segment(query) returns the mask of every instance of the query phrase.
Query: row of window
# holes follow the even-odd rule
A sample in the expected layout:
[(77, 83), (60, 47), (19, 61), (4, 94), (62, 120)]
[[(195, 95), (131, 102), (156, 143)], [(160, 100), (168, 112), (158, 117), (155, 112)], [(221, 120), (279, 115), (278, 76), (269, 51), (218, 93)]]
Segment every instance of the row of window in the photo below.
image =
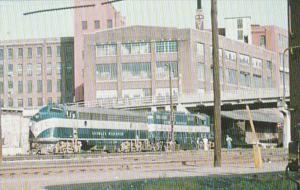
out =
[[(225, 71), (226, 82), (230, 84), (232, 84), (237, 85), (238, 81), (238, 71), (236, 70), (227, 68)], [(241, 71), (239, 73), (239, 77), (240, 85), (250, 87), (251, 83), (250, 82), (251, 76), (249, 72)], [(205, 81), (205, 66), (203, 63), (199, 63), (198, 66), (198, 80)], [(261, 87), (262, 87), (262, 76), (260, 75), (253, 74), (253, 86), (258, 88)], [(268, 87), (272, 87), (272, 79), (273, 78), (269, 77), (267, 79), (267, 85)], [(220, 72), (220, 81), (223, 82), (223, 73), (221, 69)], [(211, 76), (213, 76), (213, 68), (211, 68)]]
[[(14, 53), (14, 48), (7, 48), (7, 53), (8, 59), (12, 59), (16, 56), (14, 56), (15, 52)], [(36, 57), (42, 57), (43, 55), (43, 47), (36, 47)], [(17, 51), (17, 57), (19, 58), (23, 58), (24, 56), (24, 48), (18, 48)], [(32, 47), (28, 47), (27, 50), (27, 58), (32, 58), (33, 54), (33, 49)], [(52, 57), (52, 47), (50, 46), (49, 45), (46, 49), (46, 53), (47, 57)], [(57, 57), (61, 57), (61, 48), (60, 46), (56, 46), (56, 55)], [(4, 60), (4, 49), (0, 49), (0, 60)]]
[[(21, 64), (16, 65), (16, 72), (14, 72), (14, 65), (12, 64), (8, 64), (7, 71), (8, 76), (12, 76), (15, 75), (19, 76), (23, 76), (23, 72), (25, 69), (26, 67), (26, 75), (28, 76), (32, 76), (33, 74), (33, 66), (32, 64), (28, 64), (25, 66), (24, 66)], [(62, 66), (60, 62), (56, 64), (56, 67), (50, 63), (47, 64), (46, 69), (46, 73), (47, 75), (51, 75), (53, 74), (53, 70), (56, 70), (56, 74), (61, 75), (62, 71)], [(37, 76), (41, 76), (42, 74), (42, 64), (38, 63), (40, 64), (33, 65), (35, 66), (35, 73)], [(4, 75), (4, 65), (0, 64), (0, 77), (3, 77)], [(67, 67), (67, 72), (71, 72), (72, 68), (73, 67)]]
[[(27, 102), (25, 106), (24, 101), (26, 100), (22, 99), (16, 99), (16, 100), (12, 98), (8, 98), (7, 101), (8, 102), (4, 102), (2, 98), (1, 101), (2, 108), (4, 104), (5, 105), (9, 107), (30, 107), (34, 106), (33, 103), (33, 98), (27, 98)], [(37, 100), (37, 106), (42, 106), (46, 104), (44, 103), (48, 104), (57, 103), (57, 104), (61, 103), (61, 98), (59, 97), (56, 98), (56, 102), (55, 103), (52, 97), (48, 97), (47, 100), (47, 102), (44, 102), (42, 97), (38, 97)]]
[[(122, 97), (125, 98), (135, 98), (151, 96), (152, 95), (151, 88), (139, 88), (137, 89), (123, 89), (122, 92)], [(99, 99), (105, 99), (108, 101), (107, 99), (113, 99), (117, 97), (117, 90), (97, 90), (96, 93), (96, 98)], [(155, 93), (154, 95), (158, 97), (162, 97), (169, 96), (170, 94), (170, 88), (157, 88), (155, 89)], [(172, 90), (172, 96), (177, 96), (178, 94), (178, 88), (173, 87)], [(136, 100), (131, 100), (134, 101)]]
[[(238, 53), (226, 50), (225, 51), (225, 59), (229, 61), (236, 62), (237, 58), (237, 54)], [(250, 57), (248, 55), (240, 54), (239, 55), (239, 63), (242, 65), (250, 65)], [(252, 66), (259, 69), (262, 69), (262, 59), (254, 58), (254, 56), (251, 60), (252, 60)], [(204, 44), (200, 43), (197, 43), (197, 55), (204, 58)], [(271, 61), (267, 61), (267, 68), (270, 70), (272, 70), (272, 63)], [(219, 49), (219, 59), (223, 58), (222, 57), (222, 49)], [(212, 47), (210, 47), (211, 55), (212, 58)]]
[[(43, 91), (43, 81), (41, 80), (37, 80), (36, 83), (36, 89), (38, 93), (44, 92)], [(29, 93), (29, 94), (33, 92), (33, 82), (32, 80), (28, 80), (27, 83), (27, 93)], [(47, 92), (50, 93), (52, 92), (53, 88), (52, 80), (50, 79), (48, 79), (47, 82)], [(21, 94), (24, 92), (24, 88), (23, 81), (18, 81), (18, 93)], [(13, 91), (14, 86), (14, 82), (12, 80), (8, 80), (7, 83), (9, 92)], [(61, 83), (62, 83), (61, 79), (58, 79), (57, 81), (56, 92), (61, 92)], [(0, 93), (3, 94), (4, 92), (4, 85), (3, 81), (0, 81)]]
[[(147, 62), (143, 63), (123, 63), (122, 66), (122, 79), (124, 80), (149, 79), (151, 78), (151, 64), (150, 62)], [(116, 80), (117, 78), (117, 64), (97, 64), (96, 67), (96, 73), (97, 81), (110, 80)], [(174, 78), (178, 77), (178, 63), (176, 62), (157, 62), (156, 65), (156, 78), (159, 79), (165, 79), (169, 77), (169, 69), (171, 69), (171, 77)]]
[[(94, 29), (99, 29), (101, 28), (101, 24), (100, 20), (94, 20)], [(105, 27), (109, 28), (113, 28), (113, 23), (112, 19), (107, 19), (107, 26)], [(88, 28), (88, 21), (82, 21), (82, 30), (87, 30)]]
[[(129, 55), (146, 54), (151, 53), (151, 44), (148, 42), (142, 42), (138, 43), (123, 43), (121, 46), (121, 51), (122, 55)], [(115, 56), (117, 52), (117, 45), (115, 44), (101, 44), (96, 46), (96, 55), (97, 57), (110, 56)], [(155, 48), (156, 52), (178, 52), (177, 41), (161, 41), (155, 43)]]

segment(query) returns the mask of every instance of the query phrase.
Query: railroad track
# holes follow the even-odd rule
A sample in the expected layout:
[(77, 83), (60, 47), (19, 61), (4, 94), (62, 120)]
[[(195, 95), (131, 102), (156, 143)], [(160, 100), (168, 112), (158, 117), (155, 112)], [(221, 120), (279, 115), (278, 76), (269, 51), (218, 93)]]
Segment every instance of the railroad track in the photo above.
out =
[[(169, 168), (196, 167), (204, 167), (213, 163), (213, 151), (186, 151), (184, 152), (172, 152), (154, 153), (132, 154), (125, 154), (103, 155), (88, 159), (80, 157), (76, 159), (70, 159), (44, 160), (38, 161), (34, 160), (28, 161), (14, 161), (12, 162), (8, 161), (4, 162), (0, 168), (0, 176), (7, 176), (11, 177), (15, 176), (32, 175), (54, 175), (60, 173), (67, 173), (90, 172), (130, 170), (150, 170), (169, 167)], [(223, 151), (222, 155), (223, 157), (223, 166), (240, 166), (253, 164), (252, 150), (236, 150), (232, 151)], [(263, 151), (262, 155), (265, 162), (286, 162), (286, 157), (287, 155), (285, 151), (271, 151)]]
[[(126, 157), (133, 157), (141, 155), (157, 155), (166, 154), (170, 155), (193, 154), (207, 154), (207, 152), (211, 153), (214, 151), (212, 150), (205, 152), (204, 152), (200, 150), (197, 151), (191, 150), (187, 151), (165, 152), (145, 152), (123, 153), (91, 153), (73, 154), (43, 155), (34, 155), (12, 156), (7, 156), (2, 159), (5, 161), (16, 161), (27, 160), (25, 161), (32, 160), (52, 160), (63, 159), (61, 160), (68, 159), (85, 159), (107, 157), (121, 157), (119, 156)], [(268, 155), (287, 155), (287, 150), (281, 149), (266, 149), (262, 151), (263, 155), (265, 154)], [(250, 154), (252, 153), (252, 149), (234, 149), (229, 152), (234, 152), (242, 154)], [(223, 152), (227, 152), (225, 151), (223, 150)]]

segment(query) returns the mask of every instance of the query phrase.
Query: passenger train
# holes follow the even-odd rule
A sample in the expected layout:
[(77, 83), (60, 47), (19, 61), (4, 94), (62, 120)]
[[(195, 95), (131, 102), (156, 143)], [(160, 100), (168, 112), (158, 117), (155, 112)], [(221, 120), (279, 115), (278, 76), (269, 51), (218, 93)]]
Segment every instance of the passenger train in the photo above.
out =
[[(119, 110), (96, 108), (78, 107), (58, 105), (49, 105), (42, 108), (31, 118), (30, 127), (30, 142), (32, 150), (47, 153), (66, 153), (79, 152), (82, 150), (102, 150), (110, 152), (118, 151), (120, 152), (143, 151), (153, 151), (162, 150), (170, 138), (171, 125), (170, 124), (170, 112), (153, 112), (143, 113)], [(209, 138), (212, 136), (210, 128), (210, 119), (207, 115), (201, 114), (189, 114), (178, 112), (173, 113), (174, 123), (174, 136), (177, 146), (181, 149), (192, 149), (197, 140), (205, 136)]]

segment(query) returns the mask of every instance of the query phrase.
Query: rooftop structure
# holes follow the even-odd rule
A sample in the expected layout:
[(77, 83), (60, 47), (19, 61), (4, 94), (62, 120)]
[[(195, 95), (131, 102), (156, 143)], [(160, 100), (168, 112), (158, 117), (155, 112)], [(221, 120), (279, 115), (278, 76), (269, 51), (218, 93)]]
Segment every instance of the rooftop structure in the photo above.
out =
[(111, 4), (102, 5), (102, 2), (106, 2), (106, 0), (75, 0), (75, 5), (77, 6), (89, 4), (95, 4), (95, 7), (90, 7), (79, 9), (75, 9), (74, 14), (74, 27), (75, 25), (74, 34), (74, 46), (75, 58), (74, 56), (75, 64), (75, 97), (76, 101), (83, 101), (84, 89), (83, 85), (84, 77), (84, 63), (83, 65), (84, 53), (83, 38), (84, 34), (92, 33), (95, 32), (100, 31), (107, 28), (112, 28), (122, 26), (124, 25), (124, 18), (114, 8)]

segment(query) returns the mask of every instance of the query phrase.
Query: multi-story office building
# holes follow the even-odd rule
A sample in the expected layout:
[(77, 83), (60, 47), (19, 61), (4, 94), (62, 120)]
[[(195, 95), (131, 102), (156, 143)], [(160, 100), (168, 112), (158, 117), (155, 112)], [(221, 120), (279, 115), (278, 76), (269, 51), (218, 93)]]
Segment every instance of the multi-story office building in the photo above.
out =
[[(85, 35), (85, 52), (84, 56), (85, 66), (85, 101), (91, 101), (103, 98), (155, 96), (163, 96), (169, 94), (169, 83), (168, 78), (169, 74), (168, 65), (171, 65), (173, 92), (180, 94), (198, 93), (212, 90), (213, 86), (212, 79), (212, 59), (211, 32), (191, 29), (182, 29), (166, 27), (134, 26), (117, 28)], [(275, 53), (268, 50), (219, 36), (220, 76), (222, 90), (269, 88), (278, 87), (279, 71)]]
[(119, 27), (124, 25), (124, 18), (114, 8), (111, 4), (102, 5), (103, 2), (106, 2), (106, 0), (75, 0), (75, 6), (84, 5), (88, 5), (95, 4), (95, 7), (88, 7), (79, 9), (75, 9), (74, 14), (74, 32), (75, 70), (75, 93), (76, 101), (83, 101), (84, 89), (83, 83), (84, 79), (84, 65), (83, 61), (84, 57), (84, 53), (83, 38), (84, 34), (92, 33), (98, 31), (109, 28)]
[(40, 106), (50, 103), (73, 102), (74, 82), (74, 43), (73, 38), (50, 38), (48, 39), (20, 40), (0, 41), (0, 89), (2, 105), (6, 107), (25, 107)]
[[(288, 53), (287, 51), (285, 55), (283, 55), (284, 49), (288, 47), (288, 31), (282, 28), (275, 26), (268, 26), (252, 25), (252, 42), (253, 44), (258, 46), (263, 47), (276, 53), (276, 58), (278, 63), (280, 63), (280, 73), (281, 87), (283, 84), (283, 74), (285, 71), (285, 78), (286, 86), (289, 86), (289, 68), (288, 57)], [(285, 61), (285, 69), (283, 66), (283, 61)]]

